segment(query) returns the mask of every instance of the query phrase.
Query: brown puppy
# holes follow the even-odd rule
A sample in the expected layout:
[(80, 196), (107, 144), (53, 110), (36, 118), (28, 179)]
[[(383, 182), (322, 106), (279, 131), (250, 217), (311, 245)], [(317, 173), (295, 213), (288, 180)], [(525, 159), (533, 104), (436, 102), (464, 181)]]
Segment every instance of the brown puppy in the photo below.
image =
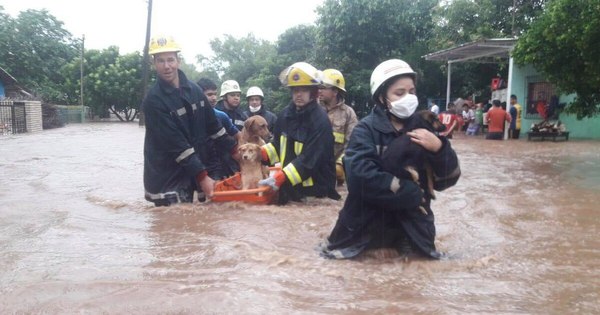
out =
[(261, 164), (261, 148), (259, 145), (252, 143), (246, 143), (238, 147), (238, 150), (240, 158), (239, 162), (242, 185), (241, 189), (245, 190), (258, 188), (258, 181), (266, 177), (265, 170), (268, 175), (268, 169)]
[(266, 120), (262, 116), (258, 115), (253, 116), (248, 118), (244, 123), (244, 127), (241, 133), (241, 139), (240, 144), (249, 143), (254, 143), (262, 146), (266, 143), (264, 139), (268, 139), (270, 135), (268, 128), (268, 124)]

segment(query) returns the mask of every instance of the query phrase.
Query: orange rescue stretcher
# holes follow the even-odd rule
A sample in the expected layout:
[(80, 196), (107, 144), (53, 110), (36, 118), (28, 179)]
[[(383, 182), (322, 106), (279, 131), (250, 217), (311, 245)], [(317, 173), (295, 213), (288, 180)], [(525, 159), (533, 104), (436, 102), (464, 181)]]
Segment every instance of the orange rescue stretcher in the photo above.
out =
[[(232, 176), (223, 180), (216, 182), (213, 196), (211, 200), (213, 202), (225, 202), (238, 201), (255, 204), (268, 204), (274, 201), (274, 200), (278, 192), (273, 191), (269, 186), (260, 186), (260, 188), (243, 190), (238, 188), (242, 186), (241, 178), (241, 174), (238, 172)], [(270, 171), (278, 170), (281, 168), (275, 167), (269, 167)]]

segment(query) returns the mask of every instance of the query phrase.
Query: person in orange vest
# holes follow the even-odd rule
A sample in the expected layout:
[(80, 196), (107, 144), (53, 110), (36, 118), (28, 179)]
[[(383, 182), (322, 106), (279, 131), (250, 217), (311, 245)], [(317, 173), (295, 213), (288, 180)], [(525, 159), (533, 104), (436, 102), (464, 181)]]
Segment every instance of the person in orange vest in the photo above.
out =
[(511, 119), (510, 115), (501, 107), (501, 103), (499, 100), (495, 100), (492, 102), (493, 106), (488, 112), (487, 119), (489, 128), (489, 132), (486, 136), (486, 139), (493, 140), (503, 140), (504, 124), (505, 121), (510, 123)]

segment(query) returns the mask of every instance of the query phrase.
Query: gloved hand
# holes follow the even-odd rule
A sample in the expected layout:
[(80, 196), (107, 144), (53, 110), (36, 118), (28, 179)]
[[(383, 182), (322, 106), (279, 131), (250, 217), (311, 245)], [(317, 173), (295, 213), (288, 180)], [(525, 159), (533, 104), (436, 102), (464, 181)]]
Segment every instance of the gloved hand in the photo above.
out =
[(415, 209), (419, 207), (423, 202), (423, 198), (424, 192), (417, 183), (411, 180), (400, 180), (400, 187), (396, 193), (398, 195), (402, 196), (402, 207), (406, 209)]
[(277, 191), (278, 191), (281, 186), (282, 186), (286, 179), (286, 175), (283, 171), (279, 170), (273, 174), (273, 176), (260, 180), (258, 183), (259, 186), (270, 186), (272, 190)]

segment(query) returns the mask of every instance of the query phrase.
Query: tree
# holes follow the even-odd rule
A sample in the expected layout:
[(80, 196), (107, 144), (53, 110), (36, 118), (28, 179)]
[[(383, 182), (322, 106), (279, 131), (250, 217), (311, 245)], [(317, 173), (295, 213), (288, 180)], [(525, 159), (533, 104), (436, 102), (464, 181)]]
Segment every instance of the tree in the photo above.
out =
[[(428, 42), (430, 51), (435, 51), (486, 38), (501, 38), (517, 36), (527, 29), (529, 23), (541, 13), (546, 0), (484, 0), (480, 1), (468, 0), (453, 0), (455, 1), (442, 2), (435, 10), (434, 18), (435, 28)], [(451, 94), (456, 96), (465, 97), (472, 94), (482, 95), (486, 97), (490, 95), (489, 83), (491, 78), (499, 74), (506, 78), (508, 70), (507, 64), (475, 63), (458, 63), (453, 65), (452, 86)], [(445, 77), (447, 72), (447, 65), (438, 63), (437, 65)], [(444, 90), (443, 86), (438, 86), (439, 92)]]
[[(355, 110), (360, 117), (368, 112), (367, 102), (370, 98), (370, 89), (369, 84), (371, 71), (382, 61), (393, 58), (399, 58), (405, 60), (419, 73), (418, 80), (429, 75), (423, 75), (425, 68), (421, 56), (427, 53), (427, 48), (425, 44), (430, 35), (433, 28), (432, 12), (437, 4), (437, 0), (326, 0), (323, 5), (318, 8), (317, 29), (317, 54), (318, 66), (338, 69), (345, 75), (348, 88), (347, 101), (355, 104)], [(419, 95), (424, 96), (429, 92), (419, 88)]]
[(26, 88), (47, 101), (60, 103), (65, 102), (65, 96), (61, 87), (64, 81), (61, 72), (61, 67), (70, 61), (78, 55), (78, 42), (72, 38), (70, 33), (63, 28), (63, 24), (45, 10), (27, 10), (20, 13), (15, 20), (1, 12), (0, 21), (0, 58), (0, 65), (8, 71)]
[(596, 116), (600, 111), (600, 48), (600, 1), (556, 0), (550, 2), (545, 12), (532, 24), (530, 29), (519, 40), (514, 50), (513, 55), (518, 64), (532, 64), (535, 68), (544, 73), (550, 82), (555, 84), (562, 93), (576, 93), (576, 99), (564, 109), (568, 112), (576, 114), (578, 119)]

